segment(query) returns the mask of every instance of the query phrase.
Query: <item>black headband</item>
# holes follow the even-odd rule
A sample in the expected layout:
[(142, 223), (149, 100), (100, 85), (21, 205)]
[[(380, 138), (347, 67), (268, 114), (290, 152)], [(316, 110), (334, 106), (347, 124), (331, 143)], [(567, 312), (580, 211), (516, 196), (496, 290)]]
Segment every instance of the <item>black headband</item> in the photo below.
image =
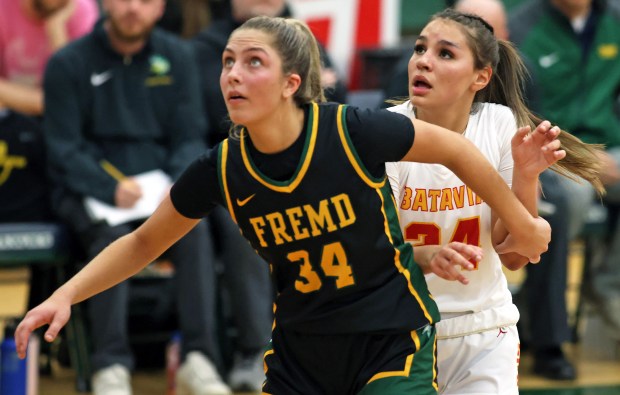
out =
[(494, 30), (492, 26), (481, 17), (477, 15), (468, 13), (462, 13), (463, 16), (478, 21), (494, 35)]

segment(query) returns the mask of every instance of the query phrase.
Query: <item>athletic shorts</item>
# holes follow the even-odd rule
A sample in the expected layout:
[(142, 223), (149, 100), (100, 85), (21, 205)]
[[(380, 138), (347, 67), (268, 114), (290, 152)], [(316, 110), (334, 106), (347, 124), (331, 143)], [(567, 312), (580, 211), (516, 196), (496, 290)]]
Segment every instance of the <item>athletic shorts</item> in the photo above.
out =
[(438, 357), (438, 371), (439, 393), (443, 395), (498, 395), (518, 395), (518, 391), (519, 335), (515, 325), (487, 330), (483, 332), (470, 334), (460, 337), (441, 339), (437, 341)]
[(272, 395), (399, 395), (406, 394), (429, 395), (437, 393), (436, 347), (436, 336), (434, 327), (429, 325), (414, 331), (401, 334), (358, 334), (340, 335), (306, 334), (274, 328), (270, 347), (265, 354), (266, 381), (263, 387), (263, 394)]

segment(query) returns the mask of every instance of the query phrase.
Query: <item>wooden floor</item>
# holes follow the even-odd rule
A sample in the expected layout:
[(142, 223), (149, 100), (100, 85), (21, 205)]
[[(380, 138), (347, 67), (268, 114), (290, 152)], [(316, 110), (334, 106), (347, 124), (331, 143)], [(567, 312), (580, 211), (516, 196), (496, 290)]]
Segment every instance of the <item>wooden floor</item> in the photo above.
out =
[[(620, 395), (620, 341), (610, 339), (600, 320), (592, 310), (587, 309), (580, 329), (580, 340), (578, 344), (567, 344), (565, 352), (575, 364), (578, 372), (578, 379), (570, 382), (560, 382), (548, 380), (536, 376), (531, 373), (532, 359), (526, 352), (521, 359), (519, 382), (522, 394), (529, 395)], [(25, 307), (28, 275), (23, 270), (4, 271), (0, 272), (0, 331), (3, 318), (22, 314)], [(54, 362), (51, 376), (43, 376), (39, 378), (39, 395), (65, 395), (78, 394), (75, 390), (75, 374), (71, 369), (63, 368)], [(147, 371), (138, 371), (133, 377), (134, 395), (166, 395), (166, 378), (164, 369), (156, 369)], [(577, 243), (573, 248), (569, 270), (567, 295), (569, 315), (573, 315), (578, 297), (579, 281), (581, 277), (580, 247)], [(509, 282), (513, 286), (518, 286), (521, 280), (519, 272), (509, 275)]]

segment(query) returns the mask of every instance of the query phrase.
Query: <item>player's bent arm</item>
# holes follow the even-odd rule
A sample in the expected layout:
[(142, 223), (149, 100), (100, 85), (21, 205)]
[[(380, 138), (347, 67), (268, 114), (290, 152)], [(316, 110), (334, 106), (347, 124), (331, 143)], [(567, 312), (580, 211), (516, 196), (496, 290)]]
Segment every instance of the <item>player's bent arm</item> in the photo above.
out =
[(412, 119), (416, 131), (414, 143), (411, 148), (402, 160), (429, 163), (440, 163), (447, 167), (478, 194), (497, 214), (502, 220), (510, 234), (504, 243), (497, 248), (503, 253), (514, 251), (526, 256), (533, 262), (539, 261), (541, 252), (546, 251), (550, 237), (550, 228), (547, 222), (533, 217), (518, 200), (498, 173), (474, 145), (461, 135), (417, 119)]
[[(512, 252), (510, 253), (498, 254), (501, 262), (508, 270), (515, 271), (520, 269), (529, 263), (528, 257)], [(496, 215), (492, 213), (491, 225), (492, 233), (492, 244), (494, 247), (502, 243), (508, 235), (508, 232), (503, 224), (501, 224)]]
[[(513, 171), (513, 181), (512, 190), (515, 195), (533, 217), (538, 217), (537, 199), (538, 177), (533, 177), (522, 172), (516, 165)], [(504, 266), (511, 271), (515, 271), (524, 267), (529, 263), (528, 258), (516, 253), (499, 254), (501, 262)], [(503, 222), (494, 215), (495, 220), (492, 223), (492, 242), (494, 246), (498, 245), (506, 239), (508, 232)]]
[(29, 335), (34, 330), (46, 324), (51, 324), (45, 335), (45, 341), (52, 341), (69, 319), (71, 305), (80, 302), (125, 280), (136, 273), (159, 256), (197, 224), (199, 220), (186, 218), (176, 211), (168, 195), (149, 219), (133, 232), (116, 240), (107, 247), (79, 272), (57, 290), (44, 302), (30, 311), (18, 326), (15, 337), (17, 344), (18, 355), (24, 358)]
[[(549, 121), (542, 121), (532, 133), (529, 126), (519, 128), (511, 140), (511, 151), (514, 162), (512, 181), (512, 191), (533, 217), (538, 217), (538, 178), (540, 174), (558, 161), (565, 157), (566, 153), (561, 147), (560, 142), (557, 138), (560, 132), (559, 128), (551, 125)], [(528, 264), (527, 258), (516, 254), (501, 254), (500, 258), (505, 267), (511, 270), (516, 270)], [(492, 222), (493, 235), (493, 244), (497, 245), (505, 239), (508, 233), (501, 220)]]

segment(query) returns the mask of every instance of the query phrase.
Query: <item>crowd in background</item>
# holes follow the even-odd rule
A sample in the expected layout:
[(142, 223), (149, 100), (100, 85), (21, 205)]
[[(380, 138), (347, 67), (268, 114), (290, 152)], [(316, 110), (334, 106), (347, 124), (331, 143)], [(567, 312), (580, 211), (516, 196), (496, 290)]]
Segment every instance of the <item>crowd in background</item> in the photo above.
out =
[[(121, 208), (131, 207), (147, 192), (140, 176), (156, 172), (166, 177), (165, 190), (197, 155), (228, 136), (229, 126), (219, 84), (222, 51), (232, 31), (254, 15), (294, 17), (285, 0), (0, 0), (0, 223), (58, 221), (66, 224), (75, 236), (84, 257), (92, 258), (113, 240), (140, 225), (140, 220), (112, 225), (95, 219), (83, 203), (87, 197)], [(605, 233), (596, 240), (586, 296), (596, 305), (611, 335), (620, 333), (620, 231), (617, 226), (620, 195), (620, 0), (527, 0), (507, 11), (498, 0), (470, 1), (466, 12), (480, 14), (494, 29), (496, 38), (513, 41), (531, 72), (531, 81), (524, 89), (529, 106), (542, 116), (588, 142), (606, 145), (602, 175), (608, 192), (601, 203), (587, 183), (568, 179), (550, 171), (543, 172), (541, 199), (549, 204), (542, 214), (552, 225), (553, 240), (539, 265), (529, 265), (519, 302), (523, 323), (520, 328), (522, 345), (531, 348), (535, 358), (534, 373), (556, 380), (574, 379), (577, 373), (561, 347), (570, 339), (565, 296), (569, 245), (583, 233), (590, 205), (606, 209)], [(242, 238), (226, 210), (217, 210), (165, 255), (175, 266), (177, 323), (182, 335), (182, 365), (178, 375), (192, 394), (227, 394), (237, 390), (260, 391), (263, 379), (262, 350), (270, 339), (273, 292), (269, 285), (269, 267)], [(135, 364), (128, 335), (129, 284), (122, 284), (88, 302), (89, 318), (93, 340), (94, 393), (98, 395), (127, 390)], [(346, 77), (337, 74), (324, 48), (322, 82), (330, 101), (346, 103), (359, 92), (347, 92)], [(407, 62), (412, 53), (409, 49), (403, 59), (394, 63), (384, 86), (379, 87), (383, 99), (408, 96)], [(222, 324), (235, 327), (231, 359), (221, 349)], [(45, 273), (32, 274), (33, 306), (46, 293), (37, 287)], [(368, 107), (385, 107), (381, 101)]]

